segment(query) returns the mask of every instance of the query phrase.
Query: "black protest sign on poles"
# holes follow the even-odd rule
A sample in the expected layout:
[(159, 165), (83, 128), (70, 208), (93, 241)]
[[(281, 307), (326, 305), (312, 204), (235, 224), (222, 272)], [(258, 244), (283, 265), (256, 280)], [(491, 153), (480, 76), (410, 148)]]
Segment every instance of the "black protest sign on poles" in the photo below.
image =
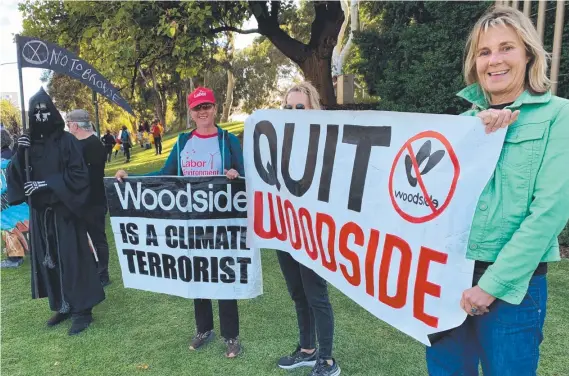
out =
[(262, 269), (259, 249), (247, 248), (247, 202), (245, 181), (241, 179), (229, 180), (225, 176), (207, 177), (189, 177), (155, 176), (151, 177), (130, 177), (120, 184), (115, 178), (105, 178), (105, 185), (110, 215), (110, 220), (125, 287), (189, 298), (220, 299), (250, 299), (262, 294)]
[(132, 108), (115, 87), (91, 65), (71, 52), (55, 44), (41, 40), (37, 38), (25, 37), (17, 35), (16, 40), (18, 54), (21, 67), (27, 67), (47, 69), (63, 74), (67, 75), (79, 81), (107, 98), (112, 102), (118, 105), (128, 112), (134, 115)]

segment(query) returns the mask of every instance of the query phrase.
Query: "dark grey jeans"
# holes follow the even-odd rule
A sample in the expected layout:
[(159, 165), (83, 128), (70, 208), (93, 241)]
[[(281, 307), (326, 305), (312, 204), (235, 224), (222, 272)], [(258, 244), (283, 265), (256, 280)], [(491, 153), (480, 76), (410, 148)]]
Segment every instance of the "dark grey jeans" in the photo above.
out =
[(300, 346), (305, 349), (314, 349), (316, 346), (316, 334), (320, 347), (319, 351), (321, 359), (332, 359), (332, 353), (334, 330), (334, 320), (333, 311), (329, 299), (326, 281), (310, 269), (300, 264), (287, 253), (281, 251), (277, 251), (278, 260), (282, 271), (291, 297), (295, 304), (299, 330)]

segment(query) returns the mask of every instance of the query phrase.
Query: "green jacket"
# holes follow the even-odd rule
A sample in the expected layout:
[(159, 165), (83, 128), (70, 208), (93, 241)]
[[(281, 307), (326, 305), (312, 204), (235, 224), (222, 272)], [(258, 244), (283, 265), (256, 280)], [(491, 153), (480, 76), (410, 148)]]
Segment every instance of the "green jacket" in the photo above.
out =
[[(569, 219), (569, 100), (546, 93), (542, 95), (533, 95), (525, 90), (508, 109), (521, 111), (517, 121), (508, 127), (503, 148), (494, 172), (480, 197), (473, 221), (468, 244), (467, 259), (495, 262), (482, 276), (478, 284), (486, 292), (511, 304), (520, 304), (527, 292), (529, 281), (539, 262), (560, 261), (559, 245), (557, 238)], [(490, 106), (477, 83), (461, 91), (458, 95), (472, 103), (475, 108), (462, 115), (473, 116)]]

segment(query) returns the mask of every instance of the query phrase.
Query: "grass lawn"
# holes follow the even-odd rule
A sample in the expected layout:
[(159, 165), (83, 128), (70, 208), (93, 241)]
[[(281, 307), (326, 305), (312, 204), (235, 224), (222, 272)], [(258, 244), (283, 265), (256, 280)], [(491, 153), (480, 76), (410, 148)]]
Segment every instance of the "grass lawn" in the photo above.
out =
[[(279, 357), (293, 350), (297, 342), (297, 334), (295, 310), (288, 294), (274, 251), (262, 250), (264, 278), (264, 294), (258, 298), (240, 301), (241, 337), (244, 348), (243, 355), (231, 361), (223, 357), (224, 347), (219, 337), (206, 348), (196, 352), (188, 352), (188, 342), (195, 329), (192, 301), (181, 298), (124, 288), (109, 224), (107, 230), (111, 251), (110, 269), (113, 282), (106, 290), (107, 299), (94, 309), (95, 321), (88, 331), (70, 339), (67, 335), (70, 321), (52, 329), (46, 327), (45, 322), (51, 314), (46, 299), (31, 301), (29, 261), (20, 269), (2, 271), (1, 278), (1, 375), (17, 376), (64, 375), (193, 375), (197, 376), (222, 375), (305, 375), (310, 371), (306, 368), (290, 372), (278, 369), (275, 364)], [(332, 287), (331, 298), (335, 313), (336, 330), (334, 354), (345, 375), (393, 376), (426, 375), (423, 346), (377, 319)], [(539, 375), (569, 376), (569, 261), (565, 260), (550, 267), (549, 278), (549, 305)], [(175, 136), (165, 138), (163, 155), (155, 157), (153, 149), (144, 151), (135, 146), (128, 170), (134, 173), (143, 173), (160, 167), (175, 142)], [(107, 171), (108, 177), (125, 164), (123, 156), (109, 164)], [(230, 130), (238, 133), (242, 131), (242, 125), (233, 125)], [(217, 314), (215, 320), (216, 334), (220, 334)]]

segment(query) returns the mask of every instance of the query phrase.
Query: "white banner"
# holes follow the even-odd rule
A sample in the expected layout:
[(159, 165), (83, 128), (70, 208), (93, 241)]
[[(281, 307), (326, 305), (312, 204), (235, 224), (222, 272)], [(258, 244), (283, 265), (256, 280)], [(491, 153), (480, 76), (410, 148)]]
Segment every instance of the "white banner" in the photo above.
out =
[(140, 177), (127, 179), (125, 183), (119, 183), (113, 178), (107, 178), (105, 182), (113, 232), (125, 287), (189, 298), (228, 299), (241, 299), (254, 298), (263, 292), (260, 251), (246, 248), (247, 222), (246, 216), (247, 206), (244, 181), (240, 179), (229, 181), (224, 177), (192, 178), (164, 177)]
[(457, 116), (368, 111), (349, 112), (342, 111), (263, 110), (255, 112), (245, 123), (244, 142), (249, 218), (248, 246), (255, 248), (273, 248), (290, 253), (295, 259), (313, 270), (375, 316), (429, 346), (428, 335), (453, 328), (461, 324), (466, 316), (459, 304), (462, 292), (472, 286), (473, 262), (465, 258), (471, 224), (480, 194), (493, 172), (500, 154), (505, 132), (501, 131), (487, 136), (479, 118)]

